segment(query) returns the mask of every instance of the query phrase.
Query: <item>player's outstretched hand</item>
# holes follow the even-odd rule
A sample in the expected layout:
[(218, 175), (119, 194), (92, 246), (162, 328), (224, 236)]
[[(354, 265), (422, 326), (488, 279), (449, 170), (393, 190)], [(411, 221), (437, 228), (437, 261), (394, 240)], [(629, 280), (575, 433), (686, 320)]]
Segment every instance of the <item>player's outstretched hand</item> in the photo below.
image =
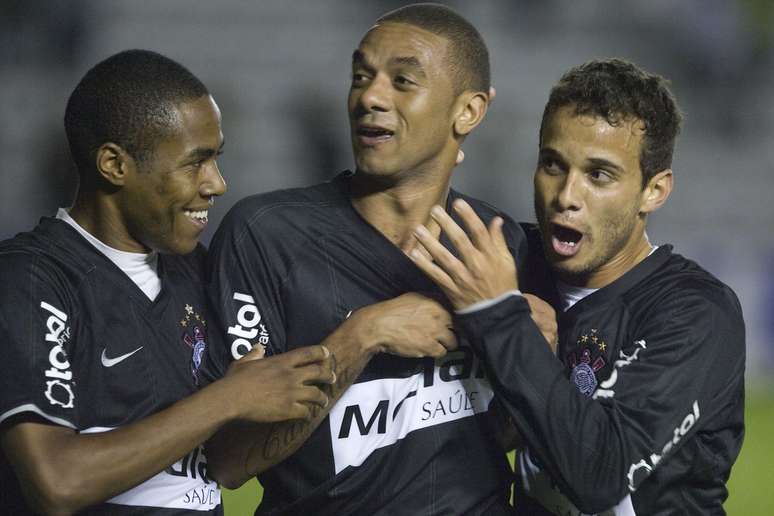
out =
[(317, 411), (317, 407), (326, 407), (330, 401), (322, 386), (334, 384), (336, 380), (332, 355), (325, 346), (316, 345), (296, 349), (274, 356), (263, 358), (264, 350), (258, 347), (231, 365), (224, 380), (233, 395), (227, 402), (237, 404), (236, 409), (239, 418), (262, 423), (298, 419), (309, 419)]
[(373, 350), (405, 357), (440, 357), (445, 355), (447, 351), (458, 348), (456, 338), (451, 329), (452, 325), (451, 317), (447, 310), (436, 301), (416, 293), (407, 293), (393, 299), (364, 307), (354, 313), (350, 319), (353, 324), (358, 324), (361, 338), (372, 343)]
[(548, 303), (536, 296), (529, 294), (522, 294), (529, 304), (531, 312), (531, 316), (536, 325), (548, 343), (551, 351), (555, 353), (558, 340), (558, 328), (555, 311)]
[(440, 287), (457, 310), (465, 308), (478, 302), (493, 299), (509, 291), (518, 289), (515, 262), (508, 248), (502, 231), (503, 219), (496, 216), (487, 228), (469, 204), (459, 199), (454, 201), (453, 207), (462, 219), (467, 231), (463, 230), (440, 206), (436, 206), (431, 210), (431, 215), (448, 237), (459, 253), (459, 260), (450, 252), (423, 226), (419, 225), (414, 234), (426, 253), (417, 248), (410, 253), (411, 260)]

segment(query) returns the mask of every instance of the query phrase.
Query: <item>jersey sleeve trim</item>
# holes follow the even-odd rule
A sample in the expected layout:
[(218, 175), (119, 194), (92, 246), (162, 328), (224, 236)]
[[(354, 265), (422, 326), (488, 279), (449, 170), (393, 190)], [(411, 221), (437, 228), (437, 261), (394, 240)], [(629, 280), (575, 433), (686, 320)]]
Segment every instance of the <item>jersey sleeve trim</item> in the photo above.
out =
[(29, 413), (33, 413), (42, 417), (47, 420), (57, 424), (58, 425), (67, 427), (72, 429), (76, 429), (75, 425), (66, 420), (46, 413), (39, 408), (34, 404), (24, 404), (0, 414), (0, 423), (1, 423), (13, 416), (18, 414)]

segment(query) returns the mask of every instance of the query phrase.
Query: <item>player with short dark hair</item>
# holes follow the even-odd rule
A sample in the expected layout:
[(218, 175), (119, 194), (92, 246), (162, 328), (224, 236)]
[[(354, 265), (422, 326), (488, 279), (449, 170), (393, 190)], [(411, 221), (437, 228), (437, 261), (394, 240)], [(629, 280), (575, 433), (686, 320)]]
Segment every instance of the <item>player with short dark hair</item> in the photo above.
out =
[[(515, 500), (520, 513), (534, 515), (722, 514), (731, 467), (740, 451), (744, 430), (745, 333), (740, 304), (731, 289), (693, 262), (673, 252), (671, 245), (651, 246), (645, 231), (649, 215), (665, 203), (672, 189), (671, 156), (680, 113), (663, 80), (619, 59), (586, 63), (565, 75), (552, 93), (542, 125), (539, 159), (534, 179), (537, 226), (527, 227), (531, 250), (544, 249), (530, 257), (531, 274), (513, 282), (514, 263), (497, 224), (487, 229), (466, 204), (456, 204), (468, 234), (439, 209), (435, 217), (460, 253), (457, 259), (420, 227), (416, 234), (434, 261), (415, 253), (414, 261), (443, 288), (458, 310), (474, 305), (455, 320), (486, 364), (500, 401), (504, 404), (527, 445), (519, 456)], [(543, 293), (559, 314), (558, 358), (549, 352), (518, 289), (520, 284)]]
[(448, 70), (452, 75), (455, 94), (467, 90), (474, 90), (488, 92), (490, 88), (490, 61), (487, 47), (481, 35), (470, 22), (453, 10), (442, 5), (430, 3), (420, 3), (402, 7), (389, 12), (379, 18), (376, 24), (391, 22), (412, 25), (433, 33), (445, 39), (449, 47), (446, 56)]
[[(647, 73), (626, 60), (609, 59), (602, 61), (591, 61), (566, 72), (552, 89), (542, 117), (540, 134), (542, 139), (543, 128), (559, 108), (572, 105), (578, 115), (591, 115), (604, 118), (611, 126), (617, 126), (632, 118), (639, 120), (644, 128), (643, 142), (641, 147), (640, 162), (644, 187), (653, 175), (671, 167), (676, 137), (680, 129), (682, 116), (672, 93), (669, 89), (666, 80), (660, 76)], [(617, 88), (609, 88), (610, 83), (617, 84)]]
[[(228, 337), (217, 371), (255, 346), (274, 356), (311, 343), (324, 342), (335, 358), (338, 382), (330, 394), (335, 403), (307, 424), (247, 425), (216, 437), (207, 448), (214, 477), (233, 488), (257, 473), (265, 491), (257, 514), (361, 515), (366, 514), (509, 514), (509, 466), (488, 419), (493, 392), (478, 359), (463, 341), (457, 350), (446, 300), (405, 255), (417, 244), (411, 233), (416, 224), (428, 221), (430, 208), (439, 203), (446, 206), (463, 196), (449, 187), (461, 141), (482, 122), (489, 102), (488, 83), (460, 90), (449, 37), (419, 26), (411, 12), (425, 13), (430, 7), (411, 5), (397, 12), (411, 22), (387, 15), (367, 32), (353, 54), (352, 77), (348, 101), (352, 146), (357, 168), (321, 185), (251, 196), (235, 205), (218, 230), (211, 247), (212, 299)], [(524, 234), (510, 221), (505, 228), (513, 254), (524, 257)], [(487, 221), (499, 213), (492, 206), (467, 198)], [(239, 321), (239, 313), (247, 308), (261, 314), (247, 327)], [(444, 6), (431, 7), (449, 20), (460, 17)]]
[(207, 476), (205, 457), (199, 445), (226, 423), (240, 418), (265, 422), (308, 417), (312, 407), (329, 403), (319, 384), (334, 381), (329, 353), (322, 347), (311, 347), (266, 361), (247, 359), (233, 366), (224, 379), (196, 393), (201, 363), (218, 332), (212, 331), (204, 289), (204, 249), (198, 242), (214, 198), (226, 190), (216, 160), (223, 146), (219, 109), (200, 81), (178, 63), (151, 51), (133, 50), (117, 54), (96, 65), (82, 79), (69, 99), (66, 117), (67, 134), (81, 180), (73, 208), (42, 219), (35, 229), (0, 243), (0, 321), (3, 387), (0, 393), (0, 511), (4, 514), (222, 514), (219, 486)]
[(114, 55), (89, 70), (71, 94), (65, 112), (64, 123), (72, 157), (82, 175), (80, 180), (87, 181), (97, 177), (93, 172), (93, 163), (98, 147), (108, 140), (122, 146), (127, 152), (142, 162), (148, 159), (158, 140), (168, 135), (178, 124), (175, 107), (178, 103), (208, 95), (209, 91), (203, 83), (188, 70), (178, 63), (159, 54), (144, 50), (127, 50)]

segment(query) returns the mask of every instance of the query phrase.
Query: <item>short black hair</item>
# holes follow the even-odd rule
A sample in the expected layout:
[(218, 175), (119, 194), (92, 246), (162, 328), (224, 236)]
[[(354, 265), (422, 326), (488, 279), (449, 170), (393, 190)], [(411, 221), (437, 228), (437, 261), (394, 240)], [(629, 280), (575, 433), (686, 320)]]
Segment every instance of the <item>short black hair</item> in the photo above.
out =
[(490, 87), (490, 66), (488, 49), (480, 34), (473, 25), (458, 13), (446, 6), (433, 3), (420, 3), (405, 6), (389, 12), (378, 19), (376, 24), (389, 22), (409, 24), (421, 28), (446, 39), (450, 45), (449, 62), (456, 94), (467, 90), (488, 92)]
[(199, 98), (209, 93), (205, 85), (187, 69), (175, 61), (155, 52), (144, 50), (126, 50), (103, 60), (88, 71), (75, 88), (68, 101), (64, 119), (65, 129), (72, 156), (82, 179), (88, 179), (94, 170), (96, 150), (104, 143), (111, 142), (120, 146), (142, 164), (154, 151), (159, 137), (168, 133), (175, 123), (175, 108), (182, 102)]
[(561, 107), (573, 106), (577, 115), (591, 115), (604, 118), (609, 124), (614, 126), (632, 119), (640, 120), (644, 125), (644, 134), (640, 160), (644, 187), (655, 174), (671, 167), (676, 138), (682, 121), (682, 115), (674, 97), (668, 86), (668, 81), (659, 75), (648, 73), (629, 61), (613, 58), (602, 60), (593, 60), (569, 70), (552, 89), (542, 117), (540, 136), (541, 143), (544, 128), (550, 117)]

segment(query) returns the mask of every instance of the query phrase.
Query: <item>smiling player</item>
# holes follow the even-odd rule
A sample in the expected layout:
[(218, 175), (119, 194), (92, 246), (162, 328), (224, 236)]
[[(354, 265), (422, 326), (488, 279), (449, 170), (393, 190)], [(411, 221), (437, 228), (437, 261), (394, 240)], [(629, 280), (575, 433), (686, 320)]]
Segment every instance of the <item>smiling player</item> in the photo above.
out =
[(199, 445), (225, 423), (238, 419), (269, 422), (308, 417), (312, 407), (326, 405), (329, 399), (315, 384), (333, 381), (329, 352), (319, 346), (267, 360), (245, 360), (233, 366), (225, 378), (195, 394), (201, 363), (214, 336), (206, 308), (203, 280), (204, 250), (197, 240), (207, 223), (209, 205), (226, 190), (216, 160), (223, 147), (220, 111), (204, 85), (180, 64), (150, 51), (133, 50), (117, 54), (91, 68), (71, 94), (65, 114), (65, 128), (81, 181), (73, 208), (60, 210), (55, 218), (43, 218), (35, 229), (0, 244), (0, 333), (0, 374), (4, 380), (0, 395), (0, 511), (4, 514), (71, 514), (152, 515), (221, 514), (220, 489), (207, 475), (206, 460)]

